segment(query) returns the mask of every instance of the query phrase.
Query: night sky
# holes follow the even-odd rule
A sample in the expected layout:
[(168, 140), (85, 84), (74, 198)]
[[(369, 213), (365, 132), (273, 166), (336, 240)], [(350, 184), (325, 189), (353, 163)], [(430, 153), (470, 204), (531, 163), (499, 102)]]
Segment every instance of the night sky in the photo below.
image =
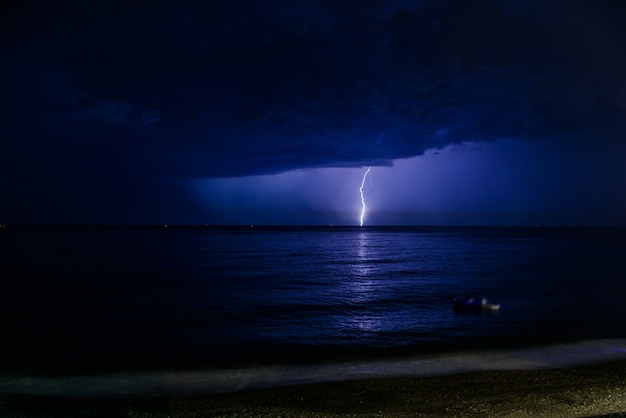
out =
[(366, 168), (373, 167), (362, 188), (367, 207), (364, 225), (626, 225), (626, 2), (619, 0), (560, 1), (484, 0), (351, 0), (258, 1), (231, 0), (198, 2), (33, 1), (4, 2), (1, 10), (0, 117), (0, 224), (253, 224), (358, 225), (361, 208), (359, 190)]

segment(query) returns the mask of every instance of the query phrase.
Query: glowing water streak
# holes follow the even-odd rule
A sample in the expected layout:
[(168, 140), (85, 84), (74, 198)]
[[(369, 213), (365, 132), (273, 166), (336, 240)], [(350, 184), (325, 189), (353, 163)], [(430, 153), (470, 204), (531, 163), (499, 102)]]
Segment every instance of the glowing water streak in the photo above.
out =
[(363, 193), (363, 189), (366, 178), (369, 173), (372, 167), (368, 167), (367, 171), (364, 173), (361, 185), (359, 189), (362, 205), (362, 209), (360, 219), (360, 226), (363, 226), (363, 221), (366, 208), (365, 201)]

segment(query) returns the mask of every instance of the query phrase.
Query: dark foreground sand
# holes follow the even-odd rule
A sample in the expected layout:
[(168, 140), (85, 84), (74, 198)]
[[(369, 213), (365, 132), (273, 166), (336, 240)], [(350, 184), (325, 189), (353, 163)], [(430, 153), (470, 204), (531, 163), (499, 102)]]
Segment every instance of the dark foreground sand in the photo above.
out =
[(580, 368), (531, 371), (509, 371), (481, 372), (441, 377), (387, 379), (315, 384), (191, 398), (76, 399), (35, 397), (31, 396), (0, 396), (0, 416), (5, 417), (253, 417), (493, 417), (626, 417), (626, 361)]

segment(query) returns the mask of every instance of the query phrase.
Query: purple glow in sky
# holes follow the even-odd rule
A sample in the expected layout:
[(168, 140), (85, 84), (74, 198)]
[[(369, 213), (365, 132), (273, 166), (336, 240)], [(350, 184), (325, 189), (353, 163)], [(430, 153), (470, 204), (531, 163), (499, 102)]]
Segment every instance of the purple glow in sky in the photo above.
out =
[(5, 157), (0, 165), (0, 223), (175, 224), (255, 224), (358, 225), (363, 207), (358, 188), (366, 166), (376, 172), (376, 187), (367, 191), (367, 225), (525, 225), (529, 224), (626, 225), (626, 6), (624, 1), (457, 0), (287, 1), (168, 2), (132, 3), (62, 0), (55, 2), (10, 2), (3, 12), (0, 64), (0, 150)]
[[(601, 219), (597, 225), (618, 225), (626, 210), (626, 193), (613, 190), (615, 181), (620, 181), (626, 191), (626, 177), (622, 173), (621, 162), (624, 154), (618, 153), (607, 159), (601, 146), (585, 152), (563, 152), (563, 144), (557, 140), (525, 142), (505, 140), (492, 143), (470, 143), (454, 145), (413, 158), (394, 161), (393, 166), (374, 167), (377, 187), (368, 189), (367, 200), (368, 225), (585, 225), (588, 218)], [(196, 196), (212, 219), (225, 224), (272, 224), (357, 225), (361, 210), (359, 190), (354, 185), (363, 184), (363, 170), (358, 168), (329, 168), (294, 171), (273, 175), (220, 179), (197, 180), (193, 182)], [(603, 160), (602, 169), (598, 168), (598, 158)], [(556, 163), (562, 170), (553, 170)]]

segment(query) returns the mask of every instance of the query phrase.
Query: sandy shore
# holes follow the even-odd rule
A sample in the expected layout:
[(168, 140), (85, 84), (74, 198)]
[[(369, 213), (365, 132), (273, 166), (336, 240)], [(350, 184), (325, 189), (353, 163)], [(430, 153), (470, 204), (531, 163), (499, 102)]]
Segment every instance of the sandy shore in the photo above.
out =
[(506, 371), (482, 372), (440, 377), (385, 379), (314, 384), (190, 398), (75, 399), (26, 396), (0, 396), (0, 417), (257, 417), (526, 417), (530, 416), (549, 417), (626, 417), (626, 361), (608, 364), (577, 368), (530, 371)]

